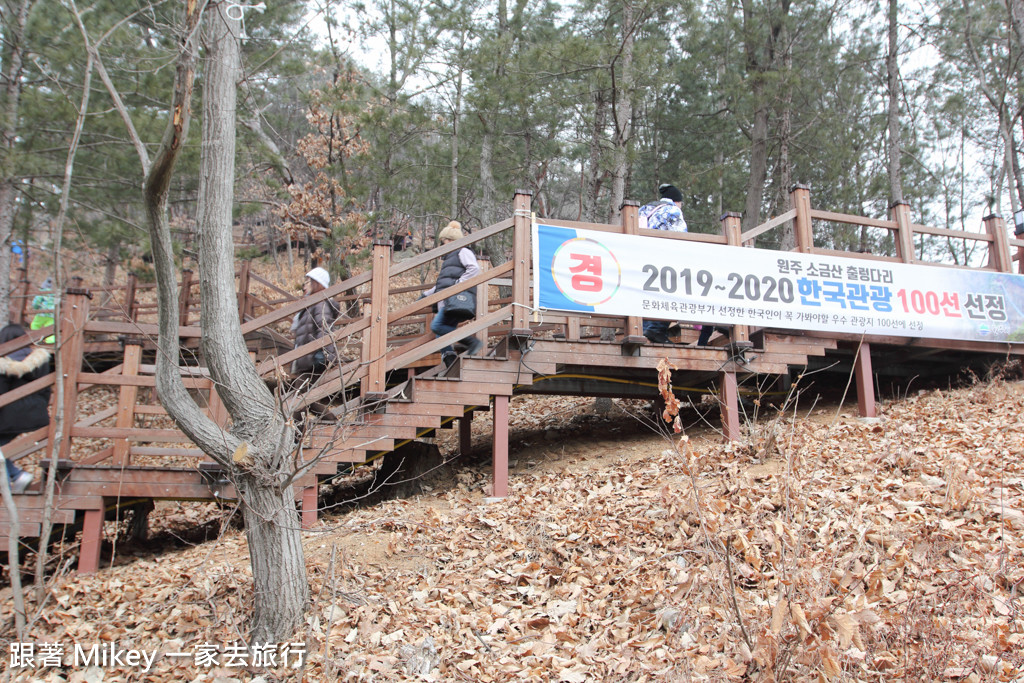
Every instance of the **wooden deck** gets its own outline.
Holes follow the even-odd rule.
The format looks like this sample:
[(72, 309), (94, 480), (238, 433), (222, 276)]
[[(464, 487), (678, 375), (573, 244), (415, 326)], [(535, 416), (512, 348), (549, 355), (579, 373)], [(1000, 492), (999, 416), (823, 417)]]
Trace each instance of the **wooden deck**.
[[(392, 264), (389, 244), (374, 246), (373, 270), (332, 286), (313, 299), (332, 297), (362, 310), (360, 315), (339, 320), (332, 336), (293, 350), (286, 330), (293, 315), (313, 301), (301, 301), (252, 273), (245, 262), (238, 272), (239, 316), (258, 371), (271, 382), (295, 359), (333, 343), (342, 360), (289, 406), (300, 411), (315, 402), (330, 402), (330, 415), (308, 418), (296, 461), (316, 464), (295, 483), (305, 526), (315, 522), (318, 481), (459, 421), (463, 440), (475, 412), (494, 413), (492, 496), (508, 495), (508, 405), (512, 396), (529, 393), (654, 399), (657, 395), (657, 367), (664, 358), (674, 363), (673, 383), (679, 392), (715, 392), (720, 399), (722, 430), (726, 438), (740, 438), (738, 391), (744, 384), (789, 377), (792, 371), (829, 368), (855, 378), (861, 415), (873, 416), (876, 373), (903, 379), (958, 367), (975, 367), (1024, 353), (1024, 344), (820, 332), (738, 326), (706, 347), (691, 346), (699, 333), (684, 327), (680, 344), (651, 344), (641, 334), (641, 318), (532, 310), (529, 194), (516, 194), (513, 217), (444, 247)], [(97, 570), (103, 518), (120, 505), (146, 500), (232, 501), (236, 494), (219, 466), (194, 447), (174, 426), (155, 397), (154, 365), (155, 311), (138, 303), (139, 284), (133, 281), (98, 298), (82, 287), (67, 290), (62, 301), (60, 358), (65, 371), (60, 380), (53, 374), (18, 392), (0, 396), (0, 406), (41, 387), (61, 381), (66, 428), (58, 435), (55, 426), (21, 437), (4, 448), (5, 456), (17, 460), (39, 452), (58, 459), (54, 523), (83, 528), (80, 571)], [(636, 205), (626, 205), (621, 226), (550, 221), (562, 226), (722, 245), (752, 245), (759, 236), (789, 221), (795, 226), (799, 253), (837, 254), (814, 246), (812, 220), (859, 224), (894, 231), (901, 261), (912, 263), (914, 234), (945, 234), (911, 222), (904, 206), (894, 207), (892, 221), (882, 221), (811, 210), (808, 191), (796, 188), (793, 211), (742, 235), (736, 215), (725, 215), (720, 236), (641, 231), (635, 225)], [(510, 260), (493, 267), (482, 261), (482, 274), (447, 291), (418, 300), (419, 289), (393, 286), (392, 279), (434, 261), (449, 251), (506, 233), (512, 244)], [(187, 386), (210, 417), (224, 426), (229, 420), (203, 364), (198, 342), (196, 283), (187, 271), (181, 282), (181, 371)], [(435, 339), (429, 331), (431, 305), (458, 290), (478, 286), (478, 317), (445, 337)], [(1024, 241), (1009, 239), (1001, 219), (990, 219), (984, 232), (956, 235), (988, 244), (989, 271), (1024, 272)], [(26, 493), (15, 497), (20, 514), (20, 537), (38, 537), (43, 516), (39, 481)], [(449, 369), (439, 362), (438, 350), (473, 333), (487, 342), (479, 356), (461, 358)], [(86, 415), (82, 393), (98, 386), (116, 395), (116, 406)], [(0, 356), (47, 337), (49, 328), (0, 346)], [(13, 534), (5, 511), (0, 511), (0, 534)], [(861, 261), (870, 255), (841, 254)]]

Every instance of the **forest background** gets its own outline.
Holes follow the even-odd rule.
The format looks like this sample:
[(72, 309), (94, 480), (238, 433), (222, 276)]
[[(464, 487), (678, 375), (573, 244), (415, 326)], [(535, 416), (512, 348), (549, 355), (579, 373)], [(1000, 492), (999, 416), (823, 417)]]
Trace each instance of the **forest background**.
[[(743, 211), (744, 230), (786, 210), (792, 183), (810, 185), (816, 207), (884, 218), (892, 201), (908, 201), (916, 221), (937, 227), (977, 231), (982, 214), (1017, 212), (1024, 191), (1018, 158), (1024, 105), (1020, 68), (1024, 14), (1021, 1), (884, 3), (850, 0), (792, 3), (788, 0), (540, 2), (536, 1), (313, 0), (252, 6), (228, 3), (244, 24), (235, 214), (237, 233), (256, 244), (277, 243), (284, 234), (317, 240), (333, 273), (345, 275), (371, 239), (407, 232), (426, 246), (450, 217), (475, 230), (508, 216), (514, 188), (531, 190), (538, 216), (616, 223), (623, 199), (652, 200), (659, 182), (676, 183), (685, 193), (684, 212), (692, 231), (716, 232), (723, 211)], [(72, 260), (102, 253), (109, 281), (121, 265), (145, 273), (148, 247), (137, 150), (126, 133), (119, 108), (134, 119), (143, 145), (156, 149), (163, 131), (185, 3), (101, 0), (79, 7), (73, 1), (3, 0), (0, 111), (0, 242), (22, 241), (37, 253), (51, 249), (59, 229)], [(173, 180), (170, 211), (182, 260), (193, 256), (201, 122), (197, 121)], [(821, 245), (892, 254), (891, 239), (867, 228), (818, 226)], [(964, 240), (931, 237), (918, 242), (919, 258), (962, 263), (980, 259)], [(0, 282), (8, 282), (10, 249), (0, 249)], [(488, 244), (492, 262), (505, 261), (504, 244)], [(122, 97), (113, 101), (106, 80)]]

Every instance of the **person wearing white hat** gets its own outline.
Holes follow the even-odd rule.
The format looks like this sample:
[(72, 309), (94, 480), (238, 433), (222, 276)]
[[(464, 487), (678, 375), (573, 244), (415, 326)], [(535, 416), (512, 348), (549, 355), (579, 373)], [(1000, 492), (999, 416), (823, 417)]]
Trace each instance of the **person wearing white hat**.
[[(291, 327), (295, 342), (294, 348), (298, 348), (328, 334), (333, 323), (340, 313), (339, 305), (332, 299), (326, 299), (315, 303), (297, 313), (294, 318)], [(333, 344), (329, 344), (322, 349), (295, 360), (292, 365), (292, 375), (306, 374), (319, 375), (336, 357), (336, 350)], [(309, 297), (330, 287), (330, 276), (327, 270), (321, 267), (316, 267), (306, 273), (303, 285), (303, 296)]]

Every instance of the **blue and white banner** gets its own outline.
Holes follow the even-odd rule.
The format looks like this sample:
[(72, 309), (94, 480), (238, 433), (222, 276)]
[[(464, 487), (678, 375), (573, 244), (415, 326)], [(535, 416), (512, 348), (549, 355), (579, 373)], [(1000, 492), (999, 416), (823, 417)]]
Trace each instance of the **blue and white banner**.
[(1024, 343), (1024, 276), (1019, 275), (773, 251), (566, 228), (533, 223), (534, 306), (538, 308), (697, 322), (911, 337)]

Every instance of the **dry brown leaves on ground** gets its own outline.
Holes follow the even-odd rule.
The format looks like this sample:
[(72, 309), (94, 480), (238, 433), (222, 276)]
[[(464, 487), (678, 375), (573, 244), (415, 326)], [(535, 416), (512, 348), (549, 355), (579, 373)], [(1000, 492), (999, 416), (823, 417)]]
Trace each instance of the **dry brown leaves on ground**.
[[(843, 414), (834, 420), (783, 419), (750, 427), (750, 444), (673, 449), (657, 438), (626, 448), (618, 460), (514, 472), (510, 498), (488, 504), (465, 484), (433, 496), (387, 503), (324, 521), (306, 539), (314, 597), (305, 631), (297, 636), (308, 656), (300, 670), (197, 667), (191, 659), (162, 657), (148, 675), (130, 667), (105, 670), (106, 680), (243, 680), (257, 674), (267, 680), (450, 681), (931, 680), (1012, 681), (1024, 677), (1024, 557), (1024, 385), (998, 382), (955, 391), (926, 393), (886, 407), (882, 421), (868, 424)], [(88, 576), (63, 578), (29, 639), (37, 643), (102, 643), (179, 653), (213, 643), (221, 650), (241, 640), (252, 603), (243, 536), (231, 531), (221, 541)], [(85, 680), (83, 670), (22, 669), (23, 680)], [(551, 443), (552, 459), (566, 444)], [(755, 443), (772, 442), (771, 453)]]

